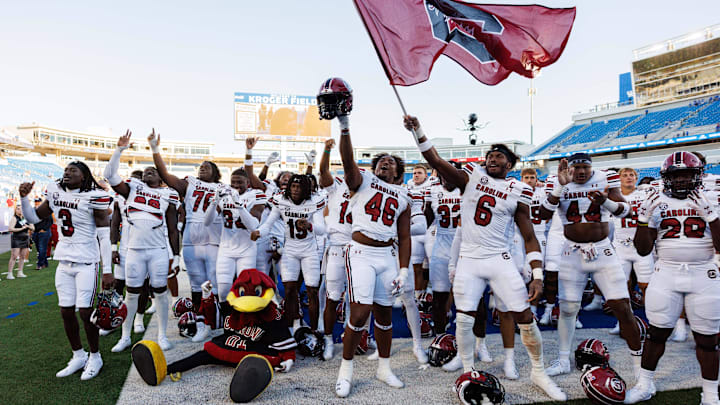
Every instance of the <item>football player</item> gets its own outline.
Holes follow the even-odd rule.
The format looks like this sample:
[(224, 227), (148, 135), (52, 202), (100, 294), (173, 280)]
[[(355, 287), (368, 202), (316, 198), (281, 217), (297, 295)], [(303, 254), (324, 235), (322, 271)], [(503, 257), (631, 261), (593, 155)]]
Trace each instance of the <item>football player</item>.
[(649, 282), (645, 303), (649, 326), (648, 336), (642, 357), (642, 367), (637, 384), (626, 393), (625, 403), (634, 403), (650, 399), (656, 391), (653, 379), (658, 362), (665, 349), (665, 344), (684, 306), (696, 345), (696, 356), (700, 365), (702, 380), (702, 404), (718, 404), (718, 333), (720, 329), (720, 319), (717, 315), (720, 304), (720, 279), (717, 267), (713, 261), (714, 251), (720, 249), (720, 222), (710, 199), (714, 197), (702, 190), (702, 162), (690, 152), (673, 152), (662, 164), (661, 174), (664, 185), (663, 193), (651, 192), (638, 210), (637, 229), (634, 239), (634, 245), (641, 256), (650, 255), (655, 246), (658, 256), (656, 270)]
[[(210, 227), (204, 224), (205, 214), (220, 183), (221, 174), (216, 164), (209, 161), (203, 162), (198, 169), (197, 177), (191, 176), (181, 179), (171, 174), (167, 168), (160, 152), (160, 133), (156, 134), (153, 128), (153, 132), (147, 137), (153, 154), (153, 161), (163, 181), (183, 197), (183, 202), (185, 209), (185, 224), (183, 232), (182, 248), (183, 258), (190, 280), (192, 300), (196, 310), (200, 307), (202, 296), (201, 285), (206, 281), (210, 281), (213, 287), (213, 292), (217, 294), (216, 266), (219, 243), (222, 230), (222, 221), (219, 215)], [(208, 337), (210, 330), (203, 323), (199, 321), (197, 333), (193, 338), (193, 342), (201, 342)]]
[(252, 268), (256, 265), (257, 245), (250, 237), (251, 232), (257, 229), (266, 201), (266, 195), (260, 190), (248, 188), (249, 182), (245, 169), (236, 169), (231, 175), (229, 187), (222, 185), (218, 188), (217, 196), (212, 199), (204, 221), (207, 226), (211, 226), (217, 215), (221, 215), (223, 226), (216, 266), (216, 275), (218, 283), (218, 298), (221, 305), (225, 302), (234, 280), (242, 270)]
[(112, 352), (121, 352), (131, 345), (132, 320), (135, 316), (138, 306), (139, 295), (146, 278), (150, 277), (150, 285), (155, 295), (158, 318), (158, 343), (164, 351), (173, 348), (166, 335), (168, 318), (168, 293), (167, 286), (169, 258), (164, 226), (166, 222), (174, 262), (179, 266), (179, 244), (176, 208), (180, 203), (180, 198), (176, 191), (163, 186), (157, 170), (153, 167), (148, 167), (143, 170), (143, 176), (141, 181), (131, 177), (124, 181), (118, 174), (121, 154), (126, 149), (132, 146), (130, 142), (131, 132), (129, 131), (118, 139), (117, 147), (104, 171), (104, 175), (115, 192), (122, 196), (125, 200), (129, 229), (127, 235), (127, 250), (125, 264), (127, 291), (125, 302), (127, 306), (128, 316), (122, 327), (122, 336), (116, 345), (112, 348)]
[[(427, 248), (426, 239), (433, 237), (424, 234), (411, 235), (412, 246), (411, 253), (411, 263), (413, 266), (415, 293), (416, 298), (427, 288), (428, 280), (425, 275), (426, 270), (428, 267), (426, 260), (431, 251)], [(419, 200), (421, 211), (424, 204), (424, 198), (429, 189), (433, 184), (433, 180), (427, 175), (427, 169), (424, 165), (420, 164), (413, 167), (413, 177), (406, 183), (408, 190), (412, 191), (413, 201)]]
[(626, 278), (610, 240), (608, 220), (611, 214), (621, 218), (632, 216), (632, 210), (620, 191), (620, 176), (614, 171), (593, 170), (591, 157), (585, 153), (575, 153), (568, 159), (562, 159), (559, 164), (557, 178), (548, 195), (540, 207), (540, 218), (550, 219), (558, 208), (564, 226), (565, 244), (559, 270), (559, 283), (560, 313), (558, 321), (559, 355), (551, 364), (547, 371), (552, 376), (571, 372), (569, 357), (575, 331), (575, 324), (588, 274), (592, 272), (595, 283), (601, 290), (620, 325), (620, 336), (627, 342), (633, 362), (635, 374), (639, 373), (642, 348), (639, 329), (631, 310)]
[[(102, 262), (102, 288), (107, 289), (112, 288), (113, 282), (108, 211), (113, 198), (99, 187), (86, 163), (75, 161), (66, 166), (62, 177), (58, 182), (48, 184), (45, 194), (45, 200), (37, 209), (27, 196), (32, 190), (34, 183), (24, 183), (19, 186), (23, 216), (30, 222), (34, 224), (51, 215), (55, 216), (60, 234), (58, 244), (55, 249), (54, 258), (59, 262), (55, 275), (55, 281), (60, 309), (65, 331), (71, 347), (73, 355), (67, 366), (56, 374), (57, 377), (67, 377), (82, 369), (81, 380), (88, 380), (96, 376), (101, 370), (103, 363), (99, 350), (99, 330), (91, 321), (97, 286), (99, 258)], [(90, 356), (82, 347), (76, 313), (76, 307), (82, 320), (90, 349)]]
[[(646, 289), (654, 268), (654, 263), (652, 255), (640, 256), (633, 245), (633, 241), (637, 227), (637, 211), (639, 207), (646, 198), (646, 192), (642, 190), (638, 190), (636, 186), (637, 180), (637, 172), (631, 168), (623, 168), (619, 172), (621, 187), (621, 192), (626, 201), (630, 204), (633, 214), (629, 217), (617, 217), (613, 216), (614, 225), (613, 240), (613, 245), (616, 251), (627, 279), (630, 281), (631, 271), (634, 271), (637, 279), (638, 285), (644, 295)], [(617, 323), (614, 328), (610, 330), (609, 334), (619, 334), (619, 323)]]
[[(320, 116), (327, 119), (337, 118), (341, 128), (340, 150), (346, 185), (352, 193), (352, 239), (346, 254), (346, 263), (348, 274), (348, 293), (351, 304), (350, 318), (347, 323), (343, 345), (343, 355), (335, 388), (337, 397), (347, 397), (351, 390), (353, 374), (353, 358), (366, 321), (372, 312), (374, 316), (374, 328), (379, 357), (376, 378), (394, 388), (402, 388), (405, 384), (391, 371), (389, 358), (392, 341), (392, 296), (403, 292), (407, 281), (411, 247), (410, 236), (410, 199), (407, 189), (395, 184), (404, 174), (404, 163), (401, 158), (387, 154), (378, 155), (373, 158), (371, 171), (360, 170), (355, 160), (349, 129), (349, 115), (352, 105), (352, 95), (350, 86), (340, 78), (331, 78), (322, 84), (318, 97)], [(393, 247), (397, 237), (398, 249)]]
[(282, 194), (276, 194), (270, 199), (270, 203), (273, 207), (271, 213), (263, 222), (258, 229), (251, 233), (252, 240), (257, 240), (261, 237), (269, 234), (273, 226), (278, 222), (284, 224), (285, 243), (280, 261), (280, 274), (285, 290), (285, 313), (289, 326), (293, 328), (293, 334), (301, 325), (299, 310), (299, 279), (301, 270), (306, 287), (309, 301), (308, 308), (311, 328), (317, 331), (319, 315), (318, 289), (320, 284), (320, 265), (317, 253), (317, 245), (315, 234), (323, 234), (326, 230), (322, 211), (326, 202), (322, 199), (312, 197), (310, 179), (306, 175), (296, 174), (290, 178), (289, 184)]
[(334, 347), (333, 336), (333, 325), (335, 324), (337, 315), (336, 308), (346, 289), (347, 278), (345, 264), (346, 249), (351, 240), (351, 230), (352, 218), (350, 208), (350, 193), (342, 178), (332, 176), (329, 169), (330, 154), (335, 144), (334, 138), (326, 141), (323, 155), (320, 162), (319, 185), (327, 192), (328, 202), (325, 212), (326, 229), (328, 236), (328, 245), (323, 264), (326, 276), (327, 302), (323, 313), (324, 319), (324, 332), (325, 346), (323, 358), (329, 361), (333, 356)]
[[(473, 325), (478, 304), (488, 283), (496, 295), (498, 309), (511, 313), (520, 330), (522, 342), (526, 347), (532, 364), (531, 381), (543, 390), (554, 400), (566, 400), (567, 396), (546, 374), (543, 362), (542, 337), (527, 303), (542, 295), (543, 268), (539, 244), (535, 236), (529, 214), (532, 192), (529, 186), (514, 179), (505, 179), (518, 157), (503, 144), (492, 145), (485, 157), (485, 168), (470, 162), (460, 171), (441, 158), (431, 143), (425, 136), (417, 118), (406, 115), (404, 119), (405, 128), (412, 131), (420, 151), (433, 168), (437, 169), (441, 176), (459, 187), (462, 192), (461, 216), (463, 220), (461, 246), (453, 286), (454, 298), (457, 309), (456, 332), (458, 351), (465, 372), (472, 371), (474, 366), (474, 352)], [(516, 223), (523, 237), (527, 253), (526, 259), (532, 269), (533, 280), (529, 283), (529, 292), (512, 259), (508, 249)]]

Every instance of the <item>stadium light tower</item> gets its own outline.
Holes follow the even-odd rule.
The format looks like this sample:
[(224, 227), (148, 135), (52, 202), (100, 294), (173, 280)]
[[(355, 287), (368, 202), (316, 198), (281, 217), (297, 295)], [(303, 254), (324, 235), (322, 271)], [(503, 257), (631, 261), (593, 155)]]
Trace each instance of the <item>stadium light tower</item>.
[(534, 80), (532, 77), (530, 82), (531, 86), (528, 90), (528, 94), (530, 99), (530, 144), (532, 145), (534, 144), (533, 123), (533, 100), (538, 90), (534, 88)]

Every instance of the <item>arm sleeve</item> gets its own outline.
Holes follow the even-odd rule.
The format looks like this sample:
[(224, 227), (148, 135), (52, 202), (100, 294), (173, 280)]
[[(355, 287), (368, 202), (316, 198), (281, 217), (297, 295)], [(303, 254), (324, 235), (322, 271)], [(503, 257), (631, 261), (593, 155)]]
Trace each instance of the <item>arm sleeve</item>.
[(111, 186), (115, 186), (121, 183), (122, 179), (118, 173), (120, 161), (120, 156), (123, 150), (123, 149), (118, 147), (115, 150), (104, 170), (103, 175), (108, 181)]
[(313, 227), (313, 233), (317, 236), (323, 236), (326, 232), (325, 219), (324, 221), (323, 209), (314, 213), (311, 220)]
[(99, 243), (103, 274), (108, 274), (112, 273), (112, 252), (110, 238), (110, 227), (102, 227), (97, 229), (97, 235)]
[(218, 200), (217, 198), (213, 198), (210, 204), (210, 205), (206, 211), (204, 219), (204, 225), (206, 226), (210, 226), (213, 222), (217, 216), (218, 214), (216, 209), (218, 204)]
[(37, 215), (35, 209), (33, 205), (26, 196), (21, 198), (21, 208), (23, 215), (31, 224), (35, 224), (40, 222), (41, 220)]
[(241, 206), (239, 208), (239, 215), (241, 219), (244, 226), (251, 232), (259, 228), (259, 222), (245, 207)]
[(277, 208), (273, 207), (270, 213), (264, 222), (261, 224), (257, 230), (259, 231), (261, 236), (264, 236), (268, 234), (272, 225), (281, 217), (280, 212)]

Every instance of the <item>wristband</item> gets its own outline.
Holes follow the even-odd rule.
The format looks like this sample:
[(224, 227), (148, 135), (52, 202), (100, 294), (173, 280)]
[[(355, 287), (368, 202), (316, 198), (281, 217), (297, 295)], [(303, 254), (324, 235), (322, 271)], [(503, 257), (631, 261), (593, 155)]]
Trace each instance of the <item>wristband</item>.
[(341, 129), (341, 135), (346, 136), (350, 134), (349, 129)]
[(341, 132), (348, 131), (349, 131), (349, 116), (347, 115), (339, 115), (338, 117), (337, 115), (339, 126), (340, 126)]
[(418, 148), (421, 153), (424, 152), (428, 151), (429, 149), (433, 148), (433, 144), (428, 140), (427, 139), (423, 142), (418, 144)]
[(118, 248), (117, 244), (112, 244), (111, 247), (111, 251), (114, 252), (118, 252)]
[(551, 195), (557, 198), (560, 198), (565, 188), (564, 186), (560, 186), (558, 187), (554, 187), (551, 193)]
[(639, 227), (648, 227), (648, 223), (644, 222), (639, 222), (638, 220), (637, 225)]
[(557, 204), (552, 204), (547, 197), (542, 203), (542, 206), (549, 211), (553, 212), (556, 211), (559, 205), (559, 203)]
[(415, 137), (416, 142), (419, 146), (421, 144), (420, 139), (424, 137), (426, 137), (422, 128), (422, 127), (419, 126), (418, 129), (414, 130), (412, 130), (412, 132)]
[(530, 264), (533, 261), (543, 261), (543, 257), (541, 253), (542, 252), (535, 251), (531, 251), (526, 253), (526, 263)]
[(244, 164), (244, 166), (253, 166), (254, 162), (253, 159), (247, 159), (246, 157)]
[(324, 153), (329, 155), (330, 153), (331, 155), (331, 150), (326, 150), (328, 149), (324, 150)]
[(537, 280), (544, 281), (543, 270), (541, 267), (537, 267), (532, 269), (532, 274), (533, 280)]
[(608, 198), (602, 204), (603, 207), (607, 209), (610, 213), (614, 214), (620, 206), (619, 203), (616, 202)]
[(159, 149), (159, 145), (155, 144), (150, 144), (150, 147), (153, 154), (158, 153), (160, 153)]

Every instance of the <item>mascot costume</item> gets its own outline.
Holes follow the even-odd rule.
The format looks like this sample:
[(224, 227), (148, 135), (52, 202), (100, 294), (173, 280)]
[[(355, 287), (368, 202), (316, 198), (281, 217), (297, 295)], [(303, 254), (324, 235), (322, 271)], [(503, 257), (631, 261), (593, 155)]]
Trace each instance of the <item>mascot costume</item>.
[(260, 395), (269, 384), (273, 376), (273, 369), (283, 372), (289, 371), (294, 363), (297, 344), (295, 340), (290, 334), (280, 311), (272, 301), (275, 293), (275, 284), (267, 275), (254, 269), (242, 270), (227, 297), (227, 304), (218, 306), (207, 285), (203, 285), (204, 295), (199, 312), (205, 316), (205, 322), (212, 326), (224, 328), (224, 333), (205, 343), (204, 349), (190, 356), (167, 365), (162, 351), (156, 342), (143, 340), (134, 345), (132, 352), (132, 360), (142, 379), (149, 385), (159, 385), (168, 374), (173, 381), (181, 379), (181, 373), (201, 365), (216, 364), (237, 367), (230, 385), (230, 396), (234, 402), (248, 402)]

